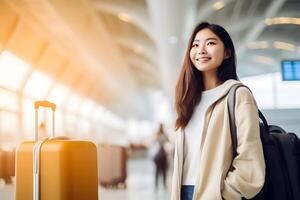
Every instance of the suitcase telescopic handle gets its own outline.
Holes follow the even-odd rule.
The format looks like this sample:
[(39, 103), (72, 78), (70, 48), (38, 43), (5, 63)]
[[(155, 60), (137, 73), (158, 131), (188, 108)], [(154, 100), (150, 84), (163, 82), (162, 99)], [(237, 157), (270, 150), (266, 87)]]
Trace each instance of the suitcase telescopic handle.
[(48, 107), (52, 109), (52, 111), (55, 111), (56, 109), (56, 104), (52, 103), (48, 101), (35, 101), (34, 103), (35, 109), (39, 109), (39, 107)]
[(42, 107), (51, 108), (52, 112), (52, 133), (51, 137), (54, 138), (55, 136), (55, 116), (56, 104), (52, 103), (48, 101), (36, 101), (34, 102), (35, 112), (35, 141), (38, 141), (38, 111), (39, 107)]

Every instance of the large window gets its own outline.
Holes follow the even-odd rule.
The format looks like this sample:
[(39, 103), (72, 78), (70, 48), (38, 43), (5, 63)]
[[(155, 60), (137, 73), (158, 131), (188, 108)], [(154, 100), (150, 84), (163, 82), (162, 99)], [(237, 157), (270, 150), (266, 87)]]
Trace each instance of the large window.
[[(109, 135), (122, 132), (123, 136), (126, 131), (126, 126), (124, 121), (118, 116), (100, 105), (97, 105), (94, 101), (83, 96), (63, 85), (59, 83), (54, 84), (54, 80), (44, 73), (38, 70), (32, 70), (30, 65), (25, 62), (8, 51), (4, 51), (0, 55), (0, 146), (4, 147), (1, 142), (7, 143), (9, 139), (20, 140), (30, 140), (34, 139), (35, 125), (35, 117), (34, 100), (48, 100), (55, 103), (57, 106), (55, 121), (55, 129), (56, 135), (62, 135), (79, 138), (96, 138), (96, 135), (103, 135), (106, 129)], [(52, 113), (51, 109), (45, 108), (40, 108), (39, 111), (38, 129), (40, 138), (49, 137), (52, 131)], [(122, 138), (115, 134), (115, 137)]]
[(82, 97), (74, 93), (69, 97), (69, 99), (67, 101), (66, 108), (68, 111), (74, 114), (77, 113), (79, 113), (81, 102), (82, 104), (83, 99)]
[(77, 124), (78, 118), (76, 115), (70, 113), (66, 113), (65, 118), (65, 122), (64, 120), (65, 126), (65, 134), (69, 136), (73, 136), (77, 134), (78, 132), (77, 127), (78, 129), (78, 122)]
[(265, 75), (261, 75), (253, 77), (242, 78), (241, 81), (251, 89), (255, 98), (259, 108), (273, 108), (274, 106), (275, 101), (274, 94), (273, 90), (274, 90), (273, 74), (267, 74)]
[(300, 108), (300, 81), (283, 81), (282, 82), (280, 73), (276, 73), (274, 77), (276, 82), (276, 87), (275, 87), (277, 99), (277, 107), (282, 108)]
[(56, 84), (53, 89), (50, 93), (49, 98), (50, 101), (55, 102), (57, 106), (62, 107), (66, 102), (67, 98), (70, 94), (70, 90), (66, 87), (60, 84)]
[(98, 104), (97, 109), (94, 110), (96, 113), (97, 120), (104, 124), (105, 125), (110, 127), (114, 127), (118, 129), (121, 129), (125, 127), (125, 123), (124, 122), (120, 117), (116, 115), (112, 112), (99, 105)]
[(0, 88), (0, 110), (9, 110), (15, 112), (17, 112), (18, 108), (18, 102), (16, 93), (10, 92), (6, 90)]
[(0, 111), (0, 135), (5, 136), (11, 136), (15, 137), (18, 133), (18, 119), (16, 114), (14, 113), (2, 111)]
[(26, 84), (24, 91), (24, 94), (35, 99), (42, 99), (46, 98), (47, 92), (49, 91), (50, 87), (53, 82), (53, 80), (49, 77), (43, 73), (36, 70), (31, 75), (27, 83)]
[(22, 114), (23, 132), (21, 133), (25, 139), (30, 139), (28, 138), (33, 139), (35, 127), (34, 125), (35, 125), (34, 117), (35, 117), (34, 105), (34, 101), (32, 99), (26, 98), (22, 100), (22, 108), (23, 106)]
[(91, 125), (89, 121), (81, 118), (77, 121), (78, 125), (77, 127), (78, 127), (76, 138), (78, 138), (85, 139), (90, 138), (91, 134), (92, 134), (91, 131)]
[(14, 55), (8, 51), (3, 51), (0, 55), (0, 86), (16, 91), (20, 88), (21, 84), (29, 70), (29, 65), (25, 62), (18, 58)]
[(95, 103), (92, 101), (88, 99), (85, 99), (81, 104), (80, 108), (80, 112), (81, 116), (83, 116), (85, 118), (90, 118), (92, 117), (91, 113), (93, 112), (93, 108), (95, 108)]
[(284, 108), (300, 108), (300, 82), (298, 81), (289, 82), (285, 81), (282, 81), (281, 74), (277, 72), (278, 73), (274, 73), (256, 76), (244, 78), (240, 79), (243, 83), (250, 87), (258, 104), (259, 108), (265, 109)]

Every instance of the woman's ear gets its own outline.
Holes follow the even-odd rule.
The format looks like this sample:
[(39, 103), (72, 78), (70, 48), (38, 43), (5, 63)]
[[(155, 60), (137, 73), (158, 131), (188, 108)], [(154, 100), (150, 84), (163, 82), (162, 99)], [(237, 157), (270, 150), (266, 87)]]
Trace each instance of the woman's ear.
[(230, 49), (226, 49), (225, 52), (224, 60), (225, 59), (227, 59), (231, 57), (231, 53)]

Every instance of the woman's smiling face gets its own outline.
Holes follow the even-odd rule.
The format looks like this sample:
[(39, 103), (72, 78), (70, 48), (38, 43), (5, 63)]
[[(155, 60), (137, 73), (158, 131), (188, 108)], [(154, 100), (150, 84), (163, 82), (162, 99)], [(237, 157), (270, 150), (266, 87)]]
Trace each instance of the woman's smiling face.
[(205, 27), (205, 29), (200, 30), (196, 35), (192, 44), (192, 46), (190, 50), (190, 58), (193, 64), (199, 71), (204, 72), (209, 72), (216, 71), (217, 69), (222, 63), (224, 59), (228, 58), (225, 51), (224, 45), (220, 38), (209, 29)]

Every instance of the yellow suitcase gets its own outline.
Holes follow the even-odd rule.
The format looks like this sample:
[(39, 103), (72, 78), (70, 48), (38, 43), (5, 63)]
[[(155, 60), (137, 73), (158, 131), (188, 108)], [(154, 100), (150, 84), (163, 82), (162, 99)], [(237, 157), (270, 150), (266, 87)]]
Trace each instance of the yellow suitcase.
[(5, 175), (4, 174), (4, 155), (5, 157), (4, 150), (3, 152), (0, 148), (0, 180), (1, 182), (3, 178), (4, 180)]
[(3, 179), (6, 184), (11, 184), (13, 183), (12, 179), (15, 175), (15, 154), (14, 150), (4, 150), (0, 149), (0, 179)]
[[(45, 101), (35, 102), (36, 117), (35, 124), (35, 141), (26, 141), (20, 144), (16, 152), (16, 200), (97, 200), (98, 198), (97, 150), (96, 145), (92, 142), (88, 141), (70, 140), (66, 138), (58, 137), (54, 137), (55, 121), (55, 104)], [(38, 140), (38, 109), (40, 106), (47, 107), (51, 107), (53, 112), (53, 126), (52, 137), (42, 140)]]
[[(126, 148), (124, 147), (119, 146), (115, 145), (98, 145), (98, 156), (99, 154), (98, 161), (98, 170), (99, 182), (101, 186), (108, 187), (113, 186), (118, 187), (123, 186), (121, 187), (126, 188), (127, 170), (127, 157)], [(115, 159), (109, 159), (113, 157)]]

